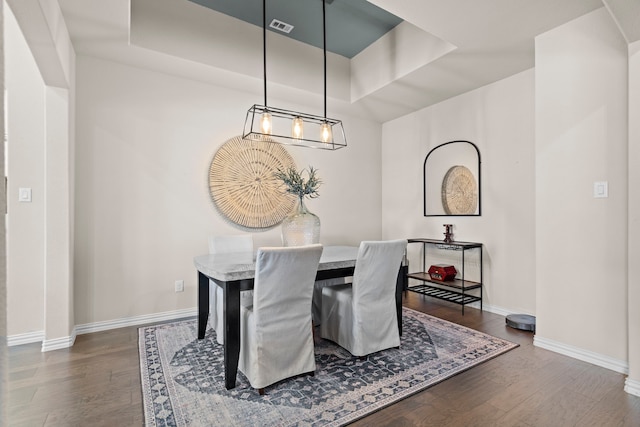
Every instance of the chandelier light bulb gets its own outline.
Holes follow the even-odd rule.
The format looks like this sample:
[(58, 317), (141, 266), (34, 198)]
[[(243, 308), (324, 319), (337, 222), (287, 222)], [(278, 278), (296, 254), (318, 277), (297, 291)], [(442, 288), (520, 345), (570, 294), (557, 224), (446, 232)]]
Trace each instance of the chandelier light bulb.
[(303, 137), (303, 120), (299, 117), (295, 117), (292, 122), (292, 137), (296, 139), (302, 139)]
[(321, 141), (325, 143), (327, 143), (331, 142), (332, 138), (332, 132), (331, 127), (328, 122), (324, 122), (321, 126)]
[(263, 134), (271, 135), (272, 133), (272, 118), (270, 113), (266, 112), (264, 112), (261, 119), (261, 129)]

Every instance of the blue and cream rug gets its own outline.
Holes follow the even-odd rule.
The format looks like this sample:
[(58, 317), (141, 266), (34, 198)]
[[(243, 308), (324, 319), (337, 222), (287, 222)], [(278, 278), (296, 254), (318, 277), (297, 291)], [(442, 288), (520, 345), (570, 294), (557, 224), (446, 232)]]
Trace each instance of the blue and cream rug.
[(216, 342), (213, 331), (208, 330), (205, 339), (197, 340), (197, 319), (139, 328), (139, 351), (146, 426), (341, 426), (358, 419), (514, 348), (515, 344), (404, 307), (403, 318), (403, 334), (400, 348), (383, 351), (369, 356), (367, 360), (359, 360), (332, 342), (318, 339), (315, 350), (317, 366), (314, 377), (302, 376), (283, 381), (265, 389), (265, 395), (261, 396), (251, 388), (245, 377), (239, 371), (235, 390), (226, 390), (224, 386), (223, 347)]

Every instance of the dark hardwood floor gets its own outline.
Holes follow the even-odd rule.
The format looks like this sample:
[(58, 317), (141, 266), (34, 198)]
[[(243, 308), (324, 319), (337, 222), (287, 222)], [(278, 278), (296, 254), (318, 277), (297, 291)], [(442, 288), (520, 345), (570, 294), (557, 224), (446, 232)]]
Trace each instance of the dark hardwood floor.
[[(408, 292), (405, 298), (405, 306), (518, 343), (520, 347), (373, 414), (352, 424), (358, 426), (613, 426), (640, 426), (640, 398), (624, 393), (624, 375), (532, 346), (533, 334), (506, 327), (504, 317), (466, 307), (463, 317), (459, 306), (427, 298)], [(9, 426), (144, 426), (138, 357), (138, 337), (137, 326), (78, 336), (73, 348), (42, 353), (40, 343), (9, 348), (9, 380), (6, 407)]]

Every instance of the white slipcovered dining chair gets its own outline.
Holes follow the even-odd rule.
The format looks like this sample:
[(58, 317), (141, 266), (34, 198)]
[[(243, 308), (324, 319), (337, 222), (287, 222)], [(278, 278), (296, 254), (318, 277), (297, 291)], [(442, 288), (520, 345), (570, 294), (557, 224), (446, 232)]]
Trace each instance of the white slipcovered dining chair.
[(407, 240), (392, 240), (388, 241), (363, 241), (360, 245), (354, 271), (352, 284), (323, 287), (322, 292), (321, 318), (320, 333), (321, 337), (335, 342), (355, 356), (363, 356), (400, 345), (395, 298), (397, 276), (407, 245)]
[[(253, 252), (253, 237), (249, 234), (237, 235), (215, 235), (209, 237), (209, 253), (214, 255), (216, 254), (240, 252)], [(219, 344), (224, 344), (224, 334), (222, 329), (224, 324), (223, 290), (212, 280), (210, 280), (209, 290), (210, 296), (210, 303), (209, 324), (216, 332), (216, 339)], [(252, 303), (252, 291), (241, 291), (241, 305), (247, 305)]]
[(281, 380), (298, 375), (315, 371), (314, 343), (312, 334), (311, 311), (313, 287), (323, 247), (319, 244), (294, 247), (260, 248), (257, 253), (252, 306), (241, 306), (241, 338), (239, 363), (238, 368), (248, 379), (252, 387), (258, 389), (260, 394), (264, 394), (264, 388)]
[(327, 286), (334, 286), (346, 284), (350, 284), (352, 280), (352, 277), (339, 277), (337, 278), (327, 279), (316, 281), (314, 285), (314, 289), (312, 301), (312, 319), (314, 326), (320, 325), (321, 321), (322, 293), (322, 289)]

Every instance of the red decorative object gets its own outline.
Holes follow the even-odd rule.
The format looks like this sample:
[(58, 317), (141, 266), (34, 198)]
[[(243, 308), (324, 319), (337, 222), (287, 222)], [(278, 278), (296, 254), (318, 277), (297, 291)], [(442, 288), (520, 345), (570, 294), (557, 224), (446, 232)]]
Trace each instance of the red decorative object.
[(457, 273), (456, 269), (453, 265), (437, 264), (435, 265), (431, 265), (428, 271), (429, 276), (432, 280), (445, 281), (450, 281), (454, 279)]

